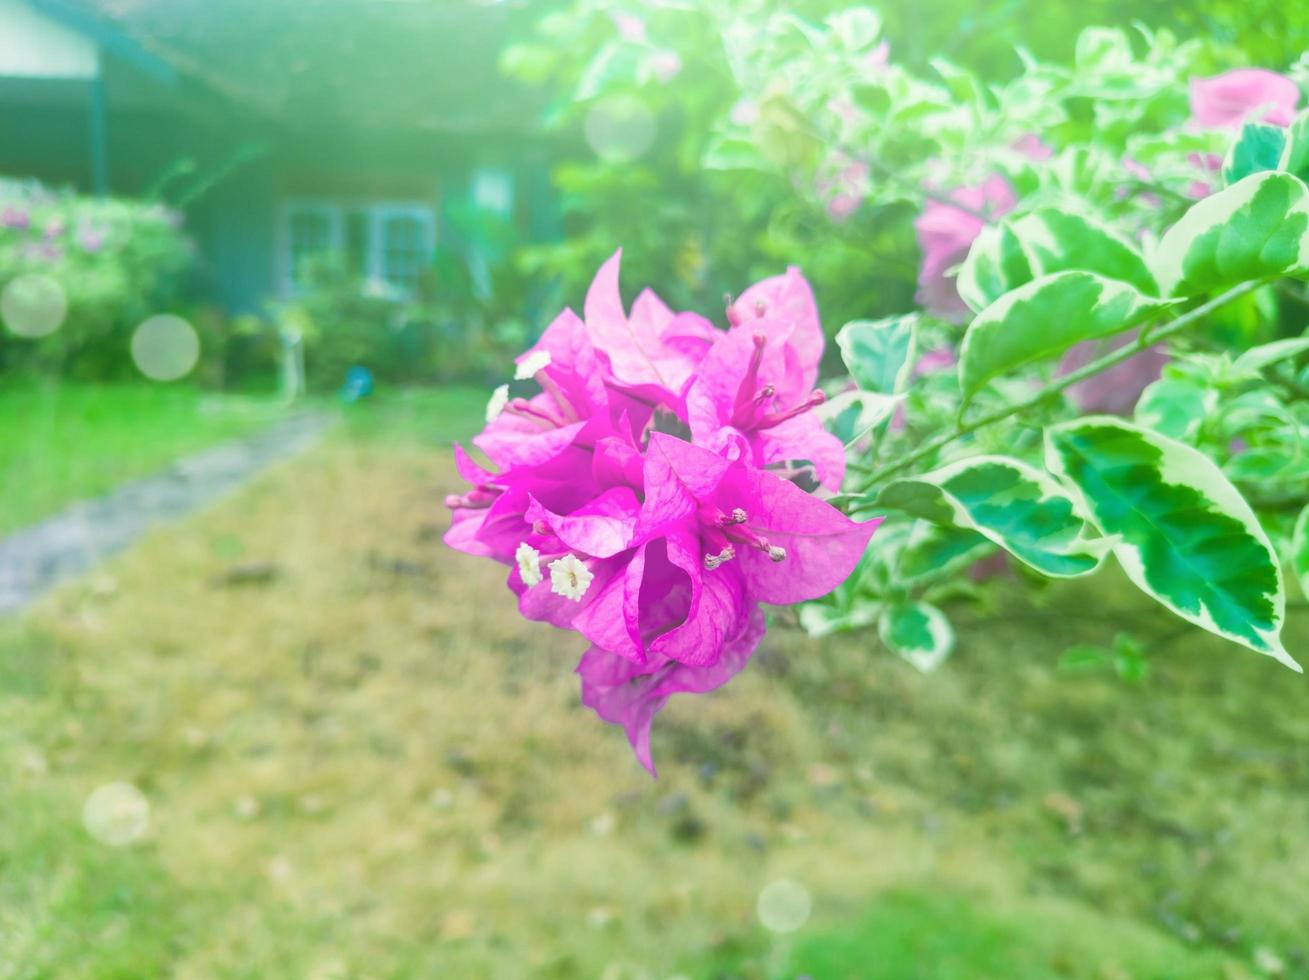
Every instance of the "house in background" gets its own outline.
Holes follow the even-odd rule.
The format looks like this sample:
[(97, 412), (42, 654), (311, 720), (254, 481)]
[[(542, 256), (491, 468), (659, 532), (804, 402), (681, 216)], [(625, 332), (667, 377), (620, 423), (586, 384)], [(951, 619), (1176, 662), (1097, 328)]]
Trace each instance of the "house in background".
[(529, 93), (500, 77), (495, 62), (514, 13), (510, 8), (464, 0), (423, 3), (358, 0), (0, 0), (0, 177), (33, 177), (50, 186), (113, 195), (157, 198), (181, 207), (202, 254), (214, 298), (232, 313), (259, 312), (269, 299), (295, 293), (308, 259), (332, 251), (378, 288), (403, 294), (429, 264), (438, 241), (460, 250), (476, 271), (479, 243), (460, 240), (455, 214), (472, 206), (503, 215), (527, 241), (555, 234), (556, 214), (548, 179), (551, 148), (533, 126), (539, 108)]

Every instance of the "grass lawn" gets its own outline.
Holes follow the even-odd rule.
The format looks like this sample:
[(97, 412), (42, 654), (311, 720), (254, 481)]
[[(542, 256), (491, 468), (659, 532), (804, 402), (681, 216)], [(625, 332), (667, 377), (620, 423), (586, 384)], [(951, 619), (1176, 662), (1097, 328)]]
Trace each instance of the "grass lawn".
[[(1309, 977), (1309, 716), (1305, 683), (1268, 659), (1190, 633), (1155, 652), (1145, 681), (1057, 668), (1061, 648), (1130, 630), (1147, 639), (1173, 627), (1110, 576), (1032, 595), (1000, 581), (992, 606), (957, 610), (961, 649), (943, 670), (926, 679), (884, 653), (868, 634), (816, 642), (777, 627), (747, 672), (715, 696), (674, 700), (655, 728), (656, 782), (635, 763), (621, 735), (581, 709), (572, 670), (583, 644), (575, 637), (519, 620), (496, 567), (441, 549), (442, 495), (455, 487), (447, 452), (432, 447), (474, 423), (481, 405), (429, 416), (443, 394), (362, 405), (322, 446), (188, 522), (158, 532), (0, 632), (0, 978), (651, 978), (968, 980)], [(122, 780), (150, 801), (149, 829), (138, 841), (114, 848), (84, 831), (81, 810), (96, 787)], [(807, 921), (791, 934), (769, 933), (755, 911), (761, 889), (782, 878), (799, 884), (813, 903)], [(225, 585), (229, 567), (258, 560), (273, 574)], [(1287, 636), (1293, 651), (1309, 639), (1301, 616)]]
[(10, 382), (0, 387), (0, 485), (5, 488), (0, 510), (0, 535), (50, 515), (73, 501), (102, 494), (126, 480), (150, 474), (175, 458), (262, 426), (279, 413), (273, 402), (205, 394), (191, 388), (168, 385), (97, 385), (60, 383)]

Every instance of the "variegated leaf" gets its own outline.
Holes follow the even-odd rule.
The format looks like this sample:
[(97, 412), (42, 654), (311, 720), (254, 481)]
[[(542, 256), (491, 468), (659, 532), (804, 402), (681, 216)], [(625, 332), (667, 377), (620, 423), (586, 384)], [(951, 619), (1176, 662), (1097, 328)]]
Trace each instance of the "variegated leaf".
[(1081, 271), (1065, 271), (1038, 279), (1008, 293), (979, 313), (967, 330), (960, 350), (959, 377), (964, 396), (969, 398), (994, 377), (1033, 362), (1057, 357), (1075, 344), (1120, 333), (1153, 318), (1168, 302), (1146, 297), (1129, 284)]
[(906, 315), (874, 321), (858, 320), (846, 324), (836, 335), (836, 341), (847, 369), (860, 388), (870, 392), (892, 395), (904, 390), (908, 383), (916, 356), (916, 316)]
[(1183, 379), (1165, 378), (1146, 386), (1137, 402), (1134, 413), (1135, 422), (1172, 438), (1190, 442), (1199, 431), (1204, 421), (1217, 408), (1218, 394), (1213, 388)]
[(1222, 167), (1222, 176), (1224, 184), (1229, 186), (1254, 173), (1277, 170), (1287, 144), (1287, 130), (1283, 127), (1257, 122), (1249, 122), (1244, 125), (1238, 137), (1229, 150)]
[(1118, 418), (1101, 416), (1075, 420), (1046, 429), (1047, 466), (1071, 490), (1089, 517), (1107, 534), (1116, 538), (1111, 547), (1127, 575), (1136, 585), (1179, 616), (1214, 633), (1275, 658), (1298, 671), (1302, 668), (1285, 652), (1280, 637), (1285, 611), (1285, 594), (1276, 556), (1252, 509), (1213, 462), (1196, 449)]
[(1164, 295), (1180, 297), (1221, 290), (1244, 282), (1302, 274), (1309, 268), (1309, 191), (1298, 178), (1283, 172), (1258, 172), (1197, 203), (1164, 235), (1155, 255), (1154, 272)]
[(1124, 235), (1085, 215), (1042, 207), (1014, 222), (1014, 229), (1025, 250), (1031, 257), (1036, 275), (1044, 276), (1062, 271), (1081, 270), (1129, 283), (1147, 295), (1158, 295), (1158, 286), (1141, 252)]
[(892, 605), (883, 608), (878, 621), (879, 636), (889, 649), (924, 673), (932, 671), (942, 663), (952, 652), (955, 640), (954, 630), (942, 612), (928, 603), (917, 602)]
[(941, 525), (954, 525), (976, 531), (1040, 573), (1053, 577), (1075, 577), (1098, 569), (1108, 544), (1102, 540), (1089, 540), (1087, 524), (1064, 489), (1047, 475), (1018, 460), (996, 456), (978, 456), (958, 460), (928, 474), (892, 481), (878, 495), (877, 506), (895, 509)]
[(982, 310), (1006, 293), (1032, 280), (1036, 276), (1030, 256), (1009, 222), (986, 227), (974, 241), (956, 279), (956, 288), (961, 298), (975, 312)]
[(1265, 368), (1284, 359), (1295, 357), (1309, 349), (1309, 337), (1299, 337), (1280, 340), (1260, 345), (1245, 351), (1237, 357), (1232, 366), (1232, 376), (1256, 376)]

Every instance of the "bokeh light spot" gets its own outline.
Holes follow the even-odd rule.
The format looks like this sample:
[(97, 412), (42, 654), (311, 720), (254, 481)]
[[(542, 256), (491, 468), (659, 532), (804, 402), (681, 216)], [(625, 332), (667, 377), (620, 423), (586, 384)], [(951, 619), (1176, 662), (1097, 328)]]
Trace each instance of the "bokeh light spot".
[(87, 799), (83, 808), (82, 818), (85, 829), (96, 840), (114, 846), (123, 846), (142, 838), (149, 828), (150, 807), (147, 799), (135, 786), (121, 781), (100, 786)]
[(811, 899), (807, 890), (801, 885), (788, 879), (779, 879), (770, 883), (761, 891), (757, 901), (757, 915), (764, 927), (775, 933), (792, 932), (802, 927), (808, 919), (811, 911)]
[(632, 96), (618, 95), (603, 99), (588, 111), (584, 124), (584, 131), (588, 143), (596, 154), (607, 162), (622, 162), (634, 160), (645, 154), (654, 143), (657, 127), (654, 117), (641, 101)]
[(131, 339), (131, 352), (134, 363), (145, 376), (156, 381), (173, 381), (185, 376), (196, 366), (200, 352), (199, 338), (194, 328), (185, 320), (177, 316), (165, 314), (151, 317), (137, 327)]
[(54, 332), (64, 321), (69, 306), (62, 286), (49, 275), (33, 273), (19, 276), (8, 283), (0, 294), (0, 316), (9, 330), (17, 336), (28, 338), (39, 338)]

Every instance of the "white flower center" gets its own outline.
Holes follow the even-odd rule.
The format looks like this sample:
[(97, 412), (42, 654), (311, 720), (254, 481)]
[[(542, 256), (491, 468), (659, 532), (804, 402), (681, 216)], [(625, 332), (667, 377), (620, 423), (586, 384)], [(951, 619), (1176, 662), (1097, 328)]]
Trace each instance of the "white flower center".
[(545, 350), (537, 350), (528, 353), (518, 364), (514, 376), (516, 380), (526, 380), (534, 377), (540, 371), (551, 364), (552, 360), (550, 353)]
[(521, 542), (516, 551), (515, 557), (520, 575), (524, 584), (530, 587), (537, 585), (544, 579), (540, 566), (540, 552), (525, 542)]
[(549, 564), (552, 592), (569, 599), (580, 602), (587, 591), (594, 577), (593, 573), (574, 555), (570, 553), (554, 561)]
[(486, 408), (485, 418), (487, 423), (494, 421), (503, 412), (509, 401), (508, 385), (501, 385), (494, 390)]

